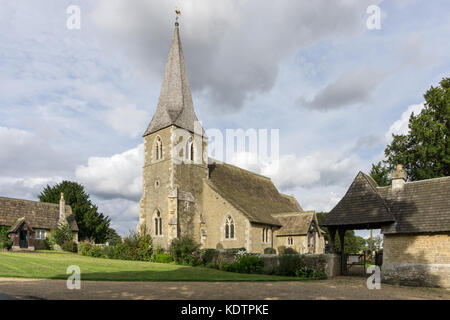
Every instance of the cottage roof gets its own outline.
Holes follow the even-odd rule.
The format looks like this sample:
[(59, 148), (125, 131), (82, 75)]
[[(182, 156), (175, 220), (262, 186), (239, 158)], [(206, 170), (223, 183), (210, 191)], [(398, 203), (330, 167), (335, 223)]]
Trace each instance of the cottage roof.
[[(173, 125), (194, 132), (194, 123), (198, 120), (195, 114), (188, 77), (187, 75), (182, 47), (179, 32), (179, 28), (178, 23), (176, 23), (173, 37), (165, 69), (165, 72), (158, 103), (156, 111), (144, 135), (145, 136), (164, 128)], [(204, 134), (203, 129), (200, 134)]]
[(269, 178), (229, 164), (215, 162), (209, 166), (209, 173), (210, 177), (206, 182), (225, 199), (238, 209), (243, 212), (251, 222), (258, 223), (281, 226), (280, 222), (271, 215), (275, 213), (299, 212), (299, 205), (290, 197), (280, 194), (272, 182)]
[[(0, 197), (0, 225), (13, 226), (17, 220), (24, 217), (33, 229), (55, 229), (58, 227), (59, 217), (59, 204), (48, 203), (42, 202), (18, 199), (4, 197)], [(70, 206), (66, 205), (66, 218), (73, 231), (78, 231), (78, 226), (76, 222)]]

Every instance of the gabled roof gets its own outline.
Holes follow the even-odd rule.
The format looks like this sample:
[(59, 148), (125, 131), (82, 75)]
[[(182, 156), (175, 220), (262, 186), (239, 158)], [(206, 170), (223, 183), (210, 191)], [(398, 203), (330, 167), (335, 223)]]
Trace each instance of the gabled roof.
[(439, 232), (446, 232), (450, 231), (450, 176), (405, 183), (402, 189), (392, 191), (391, 187), (379, 187), (378, 192), (388, 205), (396, 221), (392, 224), (382, 227), (381, 231), (383, 234), (402, 233)]
[(345, 195), (335, 207), (329, 213), (321, 224), (323, 226), (350, 226), (391, 223), (395, 221), (394, 217), (391, 213), (389, 208), (378, 192), (376, 182), (369, 176), (361, 172), (359, 172)]
[[(13, 226), (18, 219), (25, 218), (26, 222), (34, 229), (55, 229), (58, 227), (59, 217), (59, 204), (41, 202), (3, 197), (0, 197), (0, 225)], [(70, 206), (66, 205), (65, 209), (66, 211), (66, 218), (73, 231), (78, 231), (78, 227)]]
[[(156, 111), (144, 135), (145, 136), (164, 128), (173, 125), (194, 132), (194, 123), (198, 120), (195, 114), (189, 82), (187, 75), (182, 47), (179, 32), (178, 22), (176, 23), (173, 37), (165, 69), (165, 73), (161, 89), (158, 103)], [(204, 134), (203, 128), (200, 134)]]
[(315, 220), (317, 228), (318, 228), (317, 220), (316, 220), (314, 211), (308, 211), (292, 214), (282, 214), (272, 215), (279, 221), (282, 226), (277, 232), (277, 236), (287, 236), (306, 235), (308, 232), (312, 221)]
[(23, 224), (26, 224), (29, 229), (33, 232), (34, 231), (30, 224), (26, 221), (25, 217), (21, 217), (23, 218), (19, 218), (14, 224), (8, 231), (8, 233), (16, 233)]
[(298, 212), (298, 204), (295, 204), (290, 197), (286, 197), (279, 193), (272, 181), (268, 178), (232, 165), (217, 162), (209, 166), (209, 179), (205, 181), (218, 193), (231, 204), (239, 210), (248, 218), (250, 222), (281, 226), (280, 222), (271, 215), (275, 213)]

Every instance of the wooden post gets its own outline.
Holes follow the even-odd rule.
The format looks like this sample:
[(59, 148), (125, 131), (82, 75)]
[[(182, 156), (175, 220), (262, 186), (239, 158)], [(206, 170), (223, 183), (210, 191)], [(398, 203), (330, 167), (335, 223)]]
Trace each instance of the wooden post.
[(340, 242), (340, 246), (341, 262), (341, 273), (342, 275), (346, 275), (346, 259), (344, 249), (345, 230), (346, 229), (338, 229), (338, 233)]
[(335, 247), (334, 249), (335, 243), (336, 228), (330, 228), (329, 226), (328, 231), (329, 229), (330, 239), (330, 244), (329, 242), (330, 248), (330, 253), (335, 253)]

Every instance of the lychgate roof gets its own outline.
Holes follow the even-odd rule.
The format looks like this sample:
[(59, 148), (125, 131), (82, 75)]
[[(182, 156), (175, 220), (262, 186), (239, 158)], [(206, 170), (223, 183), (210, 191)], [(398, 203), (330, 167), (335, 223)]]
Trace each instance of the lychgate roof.
[(374, 224), (380, 224), (389, 223), (395, 221), (394, 217), (389, 208), (378, 192), (376, 182), (369, 176), (361, 172), (359, 172), (345, 195), (341, 200), (329, 213), (321, 224), (323, 226), (342, 226), (346, 225), (351, 226)]
[(355, 229), (359, 226), (378, 224), (383, 234), (408, 233), (450, 232), (450, 177), (445, 177), (405, 183), (402, 187), (394, 189), (390, 186), (386, 187), (378, 187), (373, 179), (360, 171), (355, 179), (346, 194), (336, 206), (330, 212), (320, 225), (330, 227), (351, 227)]
[[(145, 136), (171, 125), (174, 125), (192, 132), (194, 132), (194, 123), (198, 120), (195, 114), (188, 77), (187, 75), (182, 47), (180, 39), (178, 23), (176, 25), (174, 35), (170, 49), (165, 69), (165, 73), (161, 89), (158, 103), (156, 111), (144, 135)], [(199, 134), (204, 134), (203, 129)]]
[(287, 197), (279, 193), (275, 186), (269, 178), (262, 176), (232, 165), (216, 162), (210, 166), (210, 179), (206, 182), (225, 199), (238, 209), (243, 212), (251, 222), (281, 226), (280, 222), (271, 215), (275, 213), (298, 212), (299, 204), (293, 201), (291, 197)]
[[(24, 218), (30, 224), (33, 229), (55, 229), (58, 227), (59, 217), (59, 204), (41, 202), (3, 197), (0, 197), (0, 225), (13, 226), (18, 219)], [(66, 218), (73, 231), (78, 231), (78, 227), (70, 206), (66, 205), (65, 209), (66, 211)]]

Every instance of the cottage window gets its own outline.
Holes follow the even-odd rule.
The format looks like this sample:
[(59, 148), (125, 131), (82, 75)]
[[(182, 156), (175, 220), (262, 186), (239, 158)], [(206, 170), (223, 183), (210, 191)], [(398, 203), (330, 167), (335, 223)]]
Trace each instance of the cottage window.
[(157, 211), (155, 217), (154, 221), (155, 223), (155, 235), (157, 236), (161, 236), (162, 234), (162, 220), (161, 215), (159, 211)]
[(294, 244), (294, 241), (292, 237), (288, 237), (288, 245), (291, 246)]
[(35, 238), (38, 240), (45, 240), (46, 238), (46, 231), (41, 229), (37, 229), (39, 230), (35, 230)]
[(269, 241), (269, 230), (271, 229), (267, 228), (263, 228), (262, 231), (262, 242), (264, 243), (268, 243)]
[(225, 239), (234, 239), (235, 234), (234, 221), (231, 216), (228, 216), (225, 223)]

